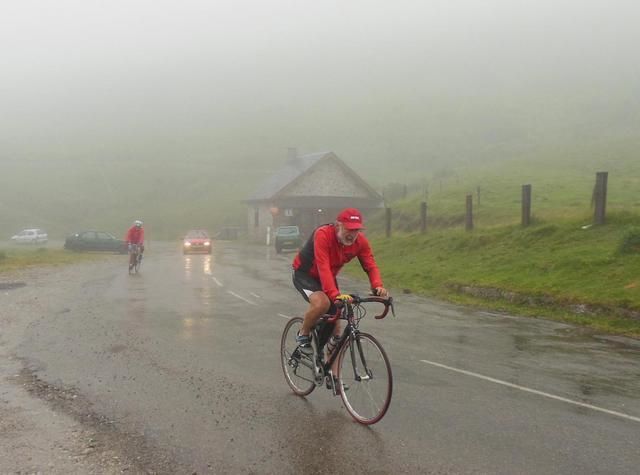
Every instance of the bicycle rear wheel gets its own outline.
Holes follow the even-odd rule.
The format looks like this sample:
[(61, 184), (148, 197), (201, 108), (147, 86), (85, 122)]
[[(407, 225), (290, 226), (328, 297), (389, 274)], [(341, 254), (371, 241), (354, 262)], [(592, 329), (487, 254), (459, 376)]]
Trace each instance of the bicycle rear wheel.
[(285, 378), (294, 393), (301, 396), (305, 396), (311, 393), (316, 387), (314, 379), (314, 364), (312, 358), (301, 354), (297, 350), (298, 344), (295, 337), (302, 326), (303, 319), (299, 317), (294, 317), (286, 324), (282, 335), (281, 344), (281, 363)]
[[(342, 348), (339, 357), (339, 371), (338, 380), (342, 400), (346, 409), (357, 422), (367, 425), (373, 424), (382, 419), (389, 407), (392, 395), (392, 373), (389, 360), (382, 346), (372, 335), (360, 332), (356, 339), (349, 339)], [(348, 386), (348, 390), (342, 390), (344, 385)]]

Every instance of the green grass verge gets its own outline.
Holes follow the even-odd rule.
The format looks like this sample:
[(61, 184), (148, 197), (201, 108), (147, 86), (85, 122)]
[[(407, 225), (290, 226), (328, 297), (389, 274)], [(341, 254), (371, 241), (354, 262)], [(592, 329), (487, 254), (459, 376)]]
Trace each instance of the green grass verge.
[[(457, 229), (438, 229), (425, 234), (396, 235), (389, 239), (374, 236), (372, 240), (376, 257), (387, 286), (457, 302), (527, 315), (544, 317), (586, 325), (603, 331), (640, 337), (640, 320), (629, 316), (629, 312), (640, 312), (640, 231), (627, 213), (610, 214), (608, 225), (582, 229), (583, 220), (554, 223), (540, 223), (525, 229), (515, 225), (494, 227), (467, 232)], [(523, 297), (519, 299), (461, 294), (459, 289), (464, 286), (482, 289), (497, 289)], [(521, 302), (527, 299), (537, 302), (533, 305)], [(588, 308), (587, 312), (578, 312), (579, 308)]]
[[(380, 212), (370, 217), (367, 224), (386, 285), (456, 302), (524, 315), (537, 316), (580, 324), (611, 333), (640, 336), (640, 320), (631, 317), (632, 312), (640, 312), (640, 203), (636, 192), (640, 177), (640, 163), (637, 159), (637, 139), (609, 149), (590, 143), (581, 148), (549, 150), (542, 156), (522, 157), (499, 164), (486, 163), (485, 167), (453, 167), (426, 180), (404, 199), (391, 202), (393, 238), (381, 238), (384, 228), (384, 213)], [(607, 206), (607, 226), (590, 226), (593, 220), (591, 197), (597, 171), (609, 171), (609, 188)], [(533, 225), (525, 230), (519, 226), (520, 216), (521, 184), (533, 184)], [(466, 193), (473, 193), (475, 230), (470, 233), (463, 231)], [(428, 206), (428, 234), (420, 235), (420, 202), (426, 199)], [(478, 207), (478, 188), (482, 202)]]
[(59, 249), (50, 249), (42, 247), (33, 249), (18, 249), (12, 248), (0, 249), (0, 273), (14, 271), (29, 267), (40, 266), (52, 266), (63, 265), (92, 260), (100, 259), (105, 256), (97, 254), (76, 253)]

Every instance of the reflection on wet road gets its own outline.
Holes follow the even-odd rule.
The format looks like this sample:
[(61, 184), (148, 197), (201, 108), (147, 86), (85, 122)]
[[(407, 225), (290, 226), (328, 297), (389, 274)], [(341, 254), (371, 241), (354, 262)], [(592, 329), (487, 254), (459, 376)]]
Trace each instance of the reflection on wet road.
[(201, 269), (197, 269), (198, 274), (201, 271), (205, 275), (209, 276), (212, 274), (213, 260), (213, 256), (211, 255), (196, 256), (190, 255), (183, 255), (184, 262), (185, 278), (190, 280), (192, 273), (194, 265), (202, 266)]
[[(214, 259), (212, 255), (183, 255), (184, 267), (184, 278), (186, 282), (192, 282), (197, 281), (198, 285), (193, 288), (193, 293), (202, 308), (204, 314), (208, 315), (207, 311), (212, 305), (214, 299), (212, 289), (211, 283), (209, 279), (212, 273)], [(180, 337), (184, 340), (191, 340), (195, 334), (201, 335), (208, 333), (211, 320), (211, 316), (201, 316), (199, 319), (192, 316), (186, 316), (182, 319), (183, 325), (183, 330)]]

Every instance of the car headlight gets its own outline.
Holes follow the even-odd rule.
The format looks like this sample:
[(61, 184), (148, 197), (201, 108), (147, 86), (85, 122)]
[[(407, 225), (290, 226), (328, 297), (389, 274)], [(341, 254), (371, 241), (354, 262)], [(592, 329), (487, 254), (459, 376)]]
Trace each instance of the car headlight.
[(206, 246), (210, 246), (210, 242), (206, 241), (208, 242), (204, 242), (205, 247)]
[(190, 242), (186, 242), (185, 240), (184, 245), (186, 247), (192, 246), (191, 245), (191, 243)]

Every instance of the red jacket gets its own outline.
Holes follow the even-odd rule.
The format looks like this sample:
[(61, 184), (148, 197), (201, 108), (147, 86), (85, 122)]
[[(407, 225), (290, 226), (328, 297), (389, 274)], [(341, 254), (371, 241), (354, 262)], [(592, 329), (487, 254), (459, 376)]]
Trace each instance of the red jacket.
[(143, 244), (144, 240), (144, 230), (142, 227), (138, 228), (135, 225), (128, 229), (125, 239), (126, 243), (135, 244)]
[(379, 270), (374, 259), (371, 248), (367, 239), (361, 232), (353, 245), (347, 246), (342, 245), (338, 240), (334, 224), (329, 224), (318, 227), (296, 256), (293, 262), (294, 269), (307, 273), (321, 282), (322, 289), (332, 301), (340, 294), (336, 281), (336, 276), (344, 265), (355, 257), (358, 258), (363, 269), (367, 273), (372, 288), (382, 287), (383, 285)]

